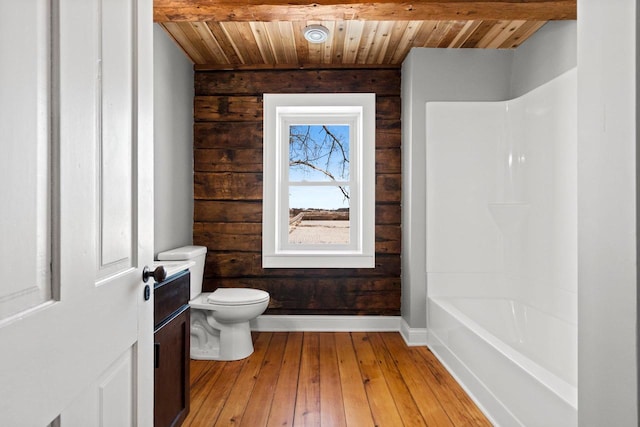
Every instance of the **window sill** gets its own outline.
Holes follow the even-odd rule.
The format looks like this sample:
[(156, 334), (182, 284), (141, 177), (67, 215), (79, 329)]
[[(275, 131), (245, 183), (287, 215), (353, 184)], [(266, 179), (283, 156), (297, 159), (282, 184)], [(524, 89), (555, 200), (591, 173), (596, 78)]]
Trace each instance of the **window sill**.
[(295, 255), (280, 254), (271, 256), (267, 255), (263, 255), (263, 268), (375, 268), (375, 255), (370, 255), (336, 254), (334, 251), (331, 255), (307, 253)]

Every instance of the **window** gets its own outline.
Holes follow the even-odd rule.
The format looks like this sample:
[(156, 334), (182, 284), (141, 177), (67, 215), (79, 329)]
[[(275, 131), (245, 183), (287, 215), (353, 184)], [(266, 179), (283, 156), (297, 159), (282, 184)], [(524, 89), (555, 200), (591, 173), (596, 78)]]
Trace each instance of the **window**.
[(375, 94), (264, 94), (264, 107), (263, 268), (373, 268), (375, 248)]

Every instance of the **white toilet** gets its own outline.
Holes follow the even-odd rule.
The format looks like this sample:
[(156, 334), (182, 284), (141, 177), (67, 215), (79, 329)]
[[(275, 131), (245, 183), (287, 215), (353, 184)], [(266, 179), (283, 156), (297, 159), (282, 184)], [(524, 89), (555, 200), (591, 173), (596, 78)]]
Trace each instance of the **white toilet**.
[(243, 288), (219, 288), (211, 293), (202, 293), (202, 286), (207, 247), (201, 246), (186, 246), (157, 254), (159, 261), (189, 260), (195, 262), (194, 266), (190, 268), (191, 278), (190, 282), (191, 334), (190, 355), (192, 359), (229, 361), (242, 359), (247, 357), (253, 353), (253, 346), (250, 329), (249, 322), (264, 312), (269, 304), (269, 294), (262, 290)]

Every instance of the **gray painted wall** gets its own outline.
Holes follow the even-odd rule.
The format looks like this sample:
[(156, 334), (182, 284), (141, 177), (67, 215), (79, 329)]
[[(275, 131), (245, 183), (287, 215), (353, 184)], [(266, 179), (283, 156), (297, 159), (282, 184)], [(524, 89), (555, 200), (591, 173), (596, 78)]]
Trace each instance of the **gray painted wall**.
[(402, 195), (403, 234), (402, 239), (402, 319), (412, 329), (426, 328), (426, 229), (426, 176), (425, 171), (426, 151), (425, 102), (430, 101), (444, 101), (503, 100), (509, 98), (510, 75), (513, 52), (504, 50), (454, 50), (421, 48), (412, 50), (403, 64), (402, 71), (402, 166), (403, 170)]
[(514, 51), (514, 55), (512, 68), (510, 96), (514, 98), (524, 94), (577, 66), (577, 21), (552, 21), (545, 25)]
[[(413, 328), (423, 328), (426, 287), (424, 276), (425, 251), (424, 232), (424, 103), (429, 100), (475, 99), (482, 94), (484, 100), (519, 96), (577, 64), (578, 68), (578, 245), (579, 387), (579, 426), (638, 426), (638, 316), (637, 267), (638, 263), (637, 220), (638, 105), (640, 82), (637, 71), (639, 50), (639, 10), (635, 0), (604, 2), (597, 0), (578, 0), (578, 23), (549, 23), (516, 51), (506, 64), (488, 64), (481, 51), (472, 64), (445, 52), (441, 54), (422, 49), (413, 51), (403, 65), (403, 248), (403, 319)], [(490, 75), (494, 65), (502, 79), (506, 73), (510, 75), (510, 86), (507, 90)], [(469, 88), (464, 78), (475, 73), (472, 83), (487, 85), (483, 88)], [(449, 61), (445, 64), (434, 65), (436, 61)], [(496, 91), (483, 95), (483, 90)]]
[(193, 213), (193, 120), (194, 76), (192, 64), (181, 50), (159, 25), (154, 24), (154, 208), (154, 254), (169, 249), (192, 243)]
[(598, 0), (578, 0), (578, 284), (578, 360), (578, 420), (580, 426), (637, 426), (638, 422), (637, 237), (637, 121), (638, 103), (637, 90), (638, 6), (635, 0), (602, 1)]
[(439, 49), (418, 48), (411, 51), (402, 66), (402, 95), (403, 127), (402, 131), (403, 181), (402, 316), (409, 328), (426, 328), (426, 250), (425, 227), (426, 209), (425, 140), (425, 103), (429, 101), (501, 101), (519, 96), (576, 66), (576, 22), (550, 22), (514, 51), (509, 50)]

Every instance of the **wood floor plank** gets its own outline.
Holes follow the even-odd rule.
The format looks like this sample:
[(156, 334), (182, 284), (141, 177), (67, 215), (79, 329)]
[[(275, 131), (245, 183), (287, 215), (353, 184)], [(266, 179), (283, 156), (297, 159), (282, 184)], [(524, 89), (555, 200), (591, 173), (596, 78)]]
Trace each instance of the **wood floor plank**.
[(192, 361), (191, 410), (183, 425), (193, 427), (224, 426), (265, 427), (285, 426), (364, 427), (436, 426), (459, 427), (491, 426), (488, 421), (453, 378), (426, 347), (408, 347), (400, 335), (395, 332), (324, 333), (308, 332), (253, 332), (255, 352), (244, 360), (231, 362), (209, 361)]
[(279, 375), (274, 393), (274, 397), (267, 423), (267, 427), (286, 426), (292, 426), (294, 418), (299, 374), (301, 358), (303, 338), (303, 333), (299, 332), (291, 332), (287, 334), (287, 340)]
[(242, 368), (228, 396), (227, 401), (216, 422), (215, 426), (220, 426), (241, 425), (241, 421), (249, 399), (253, 389), (270, 341), (273, 334), (266, 332), (258, 334), (254, 344), (254, 352), (251, 357), (247, 358), (245, 364)]
[(319, 354), (320, 358), (319, 372), (320, 376), (320, 395), (321, 425), (337, 427), (346, 427), (344, 404), (340, 380), (340, 375), (336, 352), (335, 333), (321, 333), (319, 338), (320, 350)]
[(427, 426), (413, 397), (391, 355), (385, 345), (380, 333), (367, 333), (380, 367), (382, 371), (394, 400), (399, 413), (405, 426)]
[(320, 426), (320, 400), (319, 357), (319, 334), (312, 332), (305, 332), (303, 338), (303, 343), (297, 394), (294, 421), (293, 425), (303, 427)]
[(204, 403), (212, 388), (222, 373), (226, 365), (212, 363), (209, 361), (199, 361), (191, 360), (190, 370), (192, 372), (191, 367), (195, 367), (200, 369), (200, 374), (192, 377), (191, 387), (190, 414), (196, 414)]
[(423, 375), (428, 376), (429, 381), (441, 402), (443, 407), (448, 414), (450, 418), (456, 426), (491, 426), (486, 418), (471, 399), (464, 391), (451, 375), (437, 359), (429, 349), (425, 347), (417, 347), (411, 350), (415, 355), (419, 355), (419, 359), (414, 356), (417, 365), (423, 371)]
[(207, 373), (211, 368), (215, 366), (207, 361), (203, 360), (193, 360), (190, 365), (190, 383), (192, 387), (196, 384), (204, 377), (208, 377)]
[(272, 337), (265, 355), (259, 374), (243, 415), (242, 420), (243, 425), (259, 427), (266, 425), (274, 397), (274, 393), (280, 372), (287, 341), (287, 333), (274, 333)]
[(340, 333), (335, 335), (337, 357), (342, 387), (342, 394), (344, 402), (345, 417), (347, 425), (353, 427), (371, 427), (375, 426), (364, 385), (360, 372), (350, 333)]
[(365, 386), (369, 403), (376, 425), (383, 426), (402, 426), (402, 419), (395, 404), (393, 397), (378, 363), (367, 333), (352, 333), (352, 337), (361, 373)]
[(202, 427), (205, 426), (213, 426), (226, 403), (231, 390), (237, 379), (239, 374), (246, 362), (246, 359), (241, 361), (227, 362), (221, 365), (220, 374), (208, 380), (201, 390), (196, 389), (192, 390), (191, 409), (182, 426)]
[(383, 339), (388, 350), (393, 355), (394, 361), (407, 385), (411, 391), (413, 397), (417, 404), (424, 419), (429, 426), (454, 426), (427, 382), (421, 375), (416, 375), (413, 357), (407, 351), (407, 346), (399, 334), (392, 333), (382, 335)]

